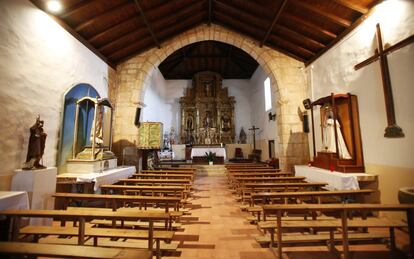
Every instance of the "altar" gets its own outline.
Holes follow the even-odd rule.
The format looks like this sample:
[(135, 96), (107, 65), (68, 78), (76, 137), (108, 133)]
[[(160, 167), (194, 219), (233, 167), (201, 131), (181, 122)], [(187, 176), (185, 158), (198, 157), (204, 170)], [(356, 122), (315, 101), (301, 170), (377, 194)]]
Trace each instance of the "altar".
[(325, 182), (329, 184), (325, 188), (329, 190), (360, 190), (359, 181), (375, 180), (376, 176), (375, 175), (364, 173), (343, 173), (335, 171), (331, 171), (315, 167), (303, 165), (295, 165), (295, 176), (302, 176), (306, 177), (306, 181), (311, 182)]
[(206, 153), (212, 152), (217, 154), (215, 155), (218, 157), (223, 157), (224, 160), (226, 160), (226, 152), (225, 148), (219, 147), (193, 147), (191, 151), (191, 156), (192, 160), (194, 157), (203, 157), (207, 154)]
[(79, 183), (89, 183), (93, 184), (93, 189), (96, 193), (98, 191), (100, 186), (104, 184), (112, 184), (116, 182), (122, 178), (128, 178), (132, 176), (136, 171), (135, 166), (124, 166), (122, 167), (118, 167), (101, 172), (81, 173), (67, 173), (61, 174), (57, 176), (57, 182), (60, 183), (74, 184)]

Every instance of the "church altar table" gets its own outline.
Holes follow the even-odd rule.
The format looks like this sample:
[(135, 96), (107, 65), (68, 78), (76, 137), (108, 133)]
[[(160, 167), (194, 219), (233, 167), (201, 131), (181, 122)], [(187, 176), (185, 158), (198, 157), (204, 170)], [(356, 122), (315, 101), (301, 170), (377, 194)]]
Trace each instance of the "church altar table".
[(13, 209), (29, 209), (29, 204), (28, 193), (24, 191), (0, 191), (0, 210)]
[(208, 152), (207, 153), (211, 151), (211, 152), (216, 153), (217, 158), (218, 157), (223, 157), (225, 161), (226, 159), (226, 152), (225, 148), (219, 147), (193, 147), (191, 151), (191, 158), (196, 157), (204, 157), (206, 152)]
[(62, 179), (69, 178), (76, 178), (76, 182), (80, 183), (85, 182), (89, 183), (94, 182), (94, 191), (97, 191), (101, 185), (108, 184), (112, 184), (116, 182), (122, 178), (128, 178), (133, 175), (136, 171), (135, 166), (122, 166), (124, 167), (119, 167), (103, 171), (102, 173), (98, 172), (99, 173), (67, 173), (58, 175), (57, 177)]
[(325, 188), (329, 190), (359, 190), (358, 177), (364, 177), (368, 175), (365, 173), (344, 173), (333, 171), (332, 173), (331, 171), (315, 167), (312, 167), (304, 165), (295, 165), (295, 176), (302, 176), (306, 177), (306, 181), (311, 182), (325, 182), (329, 184)]

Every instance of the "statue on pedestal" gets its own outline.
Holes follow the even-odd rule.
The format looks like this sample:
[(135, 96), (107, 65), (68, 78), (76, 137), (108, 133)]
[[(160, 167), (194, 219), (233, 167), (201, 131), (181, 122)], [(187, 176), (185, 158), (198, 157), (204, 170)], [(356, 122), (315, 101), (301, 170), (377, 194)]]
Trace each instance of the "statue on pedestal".
[(47, 134), (43, 132), (44, 121), (40, 120), (40, 116), (38, 116), (34, 125), (30, 129), (30, 135), (27, 156), (26, 161), (23, 166), (23, 170), (43, 169), (47, 168), (40, 163), (40, 162), (44, 153), (45, 145)]

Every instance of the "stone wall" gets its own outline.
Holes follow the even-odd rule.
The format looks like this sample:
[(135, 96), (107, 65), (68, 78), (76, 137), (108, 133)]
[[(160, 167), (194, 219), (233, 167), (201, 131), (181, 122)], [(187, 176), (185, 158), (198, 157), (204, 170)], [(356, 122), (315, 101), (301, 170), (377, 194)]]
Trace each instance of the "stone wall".
[(230, 44), (243, 50), (256, 60), (271, 79), (273, 95), (276, 99), (276, 111), (277, 115), (280, 158), (281, 169), (292, 170), (292, 165), (306, 163), (309, 159), (308, 143), (307, 136), (302, 133), (302, 125), (297, 113), (298, 108), (307, 96), (307, 87), (305, 77), (302, 71), (304, 64), (265, 46), (260, 48), (258, 42), (250, 38), (229, 30), (218, 25), (200, 25), (173, 38), (163, 43), (160, 49), (153, 48), (117, 66), (117, 89), (110, 92), (116, 94), (115, 99), (116, 106), (114, 136), (114, 151), (120, 156), (123, 147), (137, 143), (137, 129), (134, 125), (135, 109), (139, 102), (143, 102), (144, 91), (149, 87), (151, 75), (159, 64), (173, 52), (185, 46), (199, 41), (214, 40)]

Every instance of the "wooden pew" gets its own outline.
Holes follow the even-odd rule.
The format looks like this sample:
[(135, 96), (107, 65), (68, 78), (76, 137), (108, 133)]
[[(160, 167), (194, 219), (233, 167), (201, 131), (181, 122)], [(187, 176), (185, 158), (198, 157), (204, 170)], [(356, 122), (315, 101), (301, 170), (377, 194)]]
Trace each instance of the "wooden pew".
[(191, 180), (187, 179), (161, 179), (149, 178), (141, 179), (129, 178), (127, 179), (120, 179), (119, 178), (118, 183), (123, 184), (148, 185), (152, 186), (161, 185), (178, 186), (182, 186), (186, 187), (187, 190), (191, 190), (192, 184)]
[(155, 196), (155, 194), (170, 195), (178, 197), (181, 197), (181, 199), (186, 199), (188, 194), (188, 192), (184, 186), (171, 186), (167, 185), (159, 186), (151, 186), (143, 185), (145, 186), (135, 185), (101, 185), (100, 187), (102, 191), (106, 192), (110, 190), (115, 191), (127, 192), (131, 192), (138, 193), (138, 195), (147, 194), (149, 193), (153, 195), (150, 196)]
[(189, 175), (193, 175), (195, 174), (195, 170), (143, 170), (139, 172), (142, 174), (178, 174)]
[[(251, 206), (254, 206), (256, 200), (261, 200), (263, 204), (267, 204), (269, 200), (274, 199), (285, 199), (285, 203), (287, 203), (287, 198), (293, 198), (297, 199), (310, 198), (316, 200), (313, 198), (328, 197), (340, 197), (342, 198), (351, 196), (364, 195), (370, 194), (376, 191), (369, 189), (362, 190), (352, 190), (330, 191), (309, 191), (287, 192), (269, 192), (251, 193)], [(318, 199), (318, 204), (321, 201)]]
[[(290, 227), (294, 228), (301, 227), (306, 227), (310, 224), (314, 226), (328, 228), (326, 229), (334, 230), (338, 228), (342, 228), (342, 242), (344, 258), (348, 259), (351, 258), (349, 248), (349, 240), (348, 233), (349, 227), (386, 227), (390, 229), (391, 248), (395, 249), (394, 236), (394, 227), (400, 227), (402, 222), (389, 220), (376, 220), (365, 219), (365, 217), (361, 220), (350, 221), (348, 217), (352, 216), (352, 212), (357, 211), (362, 212), (362, 215), (366, 215), (368, 212), (375, 211), (406, 211), (410, 243), (409, 247), (411, 257), (414, 253), (414, 204), (298, 204), (290, 205), (264, 205), (263, 207), (264, 219), (269, 215), (276, 215), (277, 219), (275, 223), (261, 223), (261, 226), (269, 230), (271, 237), (271, 244), (274, 245), (274, 236), (276, 231), (277, 239), (277, 254), (279, 258), (282, 258), (283, 231), (284, 227)], [(308, 222), (293, 224), (295, 223), (284, 223), (288, 221), (282, 221), (282, 215), (286, 212), (297, 212), (297, 211), (320, 212), (336, 212), (340, 213), (340, 218), (339, 222), (333, 222), (313, 221), (318, 223), (306, 223)]]
[(142, 179), (150, 178), (167, 179), (188, 179), (192, 181), (194, 180), (194, 179), (193, 175), (185, 174), (152, 174), (148, 173), (144, 174), (140, 173), (141, 174), (133, 174), (132, 176), (133, 178)]
[(299, 176), (292, 176), (290, 177), (240, 177), (234, 178), (234, 183), (232, 187), (232, 188), (237, 189), (244, 186), (249, 183), (262, 183), (291, 182), (304, 182), (306, 178), (307, 177)]
[(25, 243), (23, 242), (0, 242), (0, 255), (30, 256), (40, 257), (73, 258), (112, 259), (110, 258), (122, 259), (148, 259), (152, 258), (152, 254), (150, 251), (141, 249), (121, 248), (106, 248), (102, 247), (80, 246), (69, 245), (53, 244)]
[(228, 181), (230, 186), (234, 185), (235, 182), (239, 179), (245, 178), (249, 178), (270, 177), (293, 177), (293, 174), (291, 173), (271, 172), (267, 172), (263, 173), (258, 172), (260, 173), (229, 173), (227, 177), (228, 177)]
[[(168, 221), (170, 217), (169, 213), (153, 212), (149, 212), (143, 211), (131, 213), (132, 212), (95, 211), (49, 210), (2, 210), (0, 214), (9, 218), (11, 232), (10, 237), (10, 241), (15, 241), (19, 238), (21, 217), (28, 217), (53, 218), (58, 220), (71, 221), (78, 221), (78, 226), (76, 229), (76, 235), (78, 238), (78, 245), (84, 245), (87, 232), (85, 223), (97, 219), (102, 219), (128, 221), (144, 220), (149, 222), (149, 227), (147, 231), (147, 238), (141, 233), (137, 234), (136, 238), (143, 238), (148, 239), (148, 248), (150, 251), (154, 251), (153, 246), (154, 234), (153, 227), (154, 221)], [(65, 227), (48, 227), (40, 226), (37, 230), (37, 234), (42, 234), (48, 231), (51, 233), (52, 231), (56, 231), (57, 235), (72, 235), (74, 230), (70, 228), (65, 232)], [(156, 254), (159, 259), (160, 253), (160, 239), (172, 239), (174, 232), (168, 231), (163, 231), (161, 237), (156, 240)], [(112, 232), (112, 237), (120, 237), (123, 235), (118, 231), (112, 231), (112, 229), (105, 229), (102, 234), (96, 233), (90, 234), (96, 238), (101, 236), (110, 237)], [(36, 234), (36, 226), (27, 226), (26, 232)]]
[(159, 205), (165, 205), (165, 212), (169, 212), (169, 208), (173, 208), (174, 211), (179, 211), (180, 206), (181, 202), (181, 198), (177, 197), (170, 197), (148, 196), (124, 195), (95, 194), (69, 193), (56, 193), (51, 196), (63, 200), (63, 209), (66, 209), (69, 205), (71, 200), (84, 201), (94, 200), (103, 201), (110, 204), (114, 212), (120, 207), (120, 203), (130, 202), (143, 204), (145, 209), (148, 203)]

